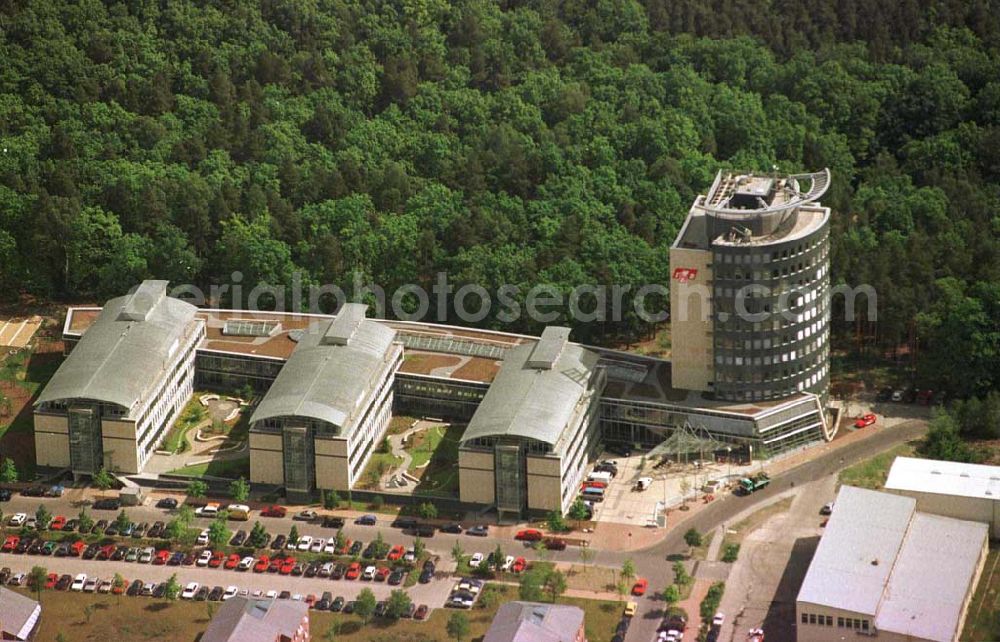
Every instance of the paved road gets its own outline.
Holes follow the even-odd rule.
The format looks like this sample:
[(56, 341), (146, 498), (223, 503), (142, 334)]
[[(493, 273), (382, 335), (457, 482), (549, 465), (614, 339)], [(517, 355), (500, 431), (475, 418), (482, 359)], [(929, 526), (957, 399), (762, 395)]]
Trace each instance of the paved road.
[(639, 601), (639, 609), (626, 638), (626, 642), (648, 642), (655, 639), (656, 629), (662, 618), (664, 604), (655, 595), (673, 580), (671, 565), (665, 561), (669, 556), (685, 554), (688, 549), (682, 536), (690, 527), (707, 534), (723, 523), (731, 523), (734, 517), (752, 507), (761, 504), (793, 487), (821, 479), (900, 444), (920, 437), (928, 430), (925, 420), (909, 420), (886, 430), (880, 430), (866, 438), (824, 453), (784, 473), (774, 476), (768, 487), (748, 497), (725, 496), (669, 530), (663, 540), (648, 548), (630, 553), (615, 554), (618, 559), (630, 557), (635, 561), (639, 574), (650, 580), (650, 593)]

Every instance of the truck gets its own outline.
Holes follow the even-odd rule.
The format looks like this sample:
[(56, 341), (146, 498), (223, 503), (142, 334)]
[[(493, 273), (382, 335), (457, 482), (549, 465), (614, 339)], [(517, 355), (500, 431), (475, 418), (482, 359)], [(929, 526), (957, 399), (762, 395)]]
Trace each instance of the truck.
[(742, 494), (747, 495), (751, 494), (769, 485), (770, 479), (766, 473), (761, 472), (753, 476), (744, 478), (739, 481), (739, 488)]

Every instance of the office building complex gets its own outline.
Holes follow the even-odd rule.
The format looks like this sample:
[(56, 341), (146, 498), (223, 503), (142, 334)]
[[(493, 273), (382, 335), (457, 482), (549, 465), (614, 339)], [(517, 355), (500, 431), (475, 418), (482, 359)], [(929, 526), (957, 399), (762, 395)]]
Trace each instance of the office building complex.
[(599, 441), (598, 403), (605, 383), (605, 373), (598, 366), (599, 357), (595, 352), (568, 342), (569, 328), (547, 327), (537, 343), (519, 346), (509, 351), (496, 377), (477, 408), (464, 434), (459, 453), (460, 492), (463, 501), (496, 505), (500, 514), (520, 515), (523, 510), (565, 512), (575, 498), (586, 467)]
[(130, 294), (109, 301), (57, 371), (36, 400), (34, 414), (36, 458), (38, 465), (71, 469), (75, 474), (92, 475), (101, 467), (125, 473), (139, 473), (192, 394), (195, 352), (204, 335), (204, 321), (196, 316), (196, 307), (166, 295), (167, 281), (145, 281)]
[(367, 305), (347, 304), (333, 320), (316, 322), (297, 335), (297, 345), (251, 417), (250, 442), (250, 481), (280, 485), (290, 494), (309, 496), (316, 489), (349, 490), (360, 476), (373, 451), (381, 443), (389, 424), (393, 402), (394, 375), (402, 360), (403, 349), (392, 329), (365, 317)]
[(759, 401), (785, 398), (803, 392), (814, 393), (825, 399), (829, 380), (829, 260), (828, 225), (831, 211), (817, 202), (829, 186), (829, 171), (786, 176), (742, 174), (720, 171), (707, 194), (696, 199), (670, 251), (672, 354), (673, 384), (679, 388), (712, 393), (715, 399), (735, 401)]

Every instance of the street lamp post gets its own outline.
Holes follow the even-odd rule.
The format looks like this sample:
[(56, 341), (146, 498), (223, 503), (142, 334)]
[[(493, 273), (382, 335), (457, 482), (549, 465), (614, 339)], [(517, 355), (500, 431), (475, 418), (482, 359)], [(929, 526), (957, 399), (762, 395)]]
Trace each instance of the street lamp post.
[(726, 483), (728, 484), (730, 482), (731, 472), (731, 455), (732, 449), (731, 445), (726, 447), (727, 457), (727, 462), (728, 468), (727, 479)]

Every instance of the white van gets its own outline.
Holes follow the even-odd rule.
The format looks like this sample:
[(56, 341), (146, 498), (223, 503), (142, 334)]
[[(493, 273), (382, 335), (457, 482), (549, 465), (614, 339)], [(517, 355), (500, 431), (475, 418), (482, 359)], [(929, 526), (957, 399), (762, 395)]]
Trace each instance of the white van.
[(640, 491), (644, 491), (648, 489), (651, 485), (653, 481), (651, 477), (642, 477), (637, 480), (635, 486), (635, 490)]
[(608, 484), (612, 481), (613, 477), (610, 472), (590, 472), (587, 477), (588, 481), (595, 481), (602, 482)]

